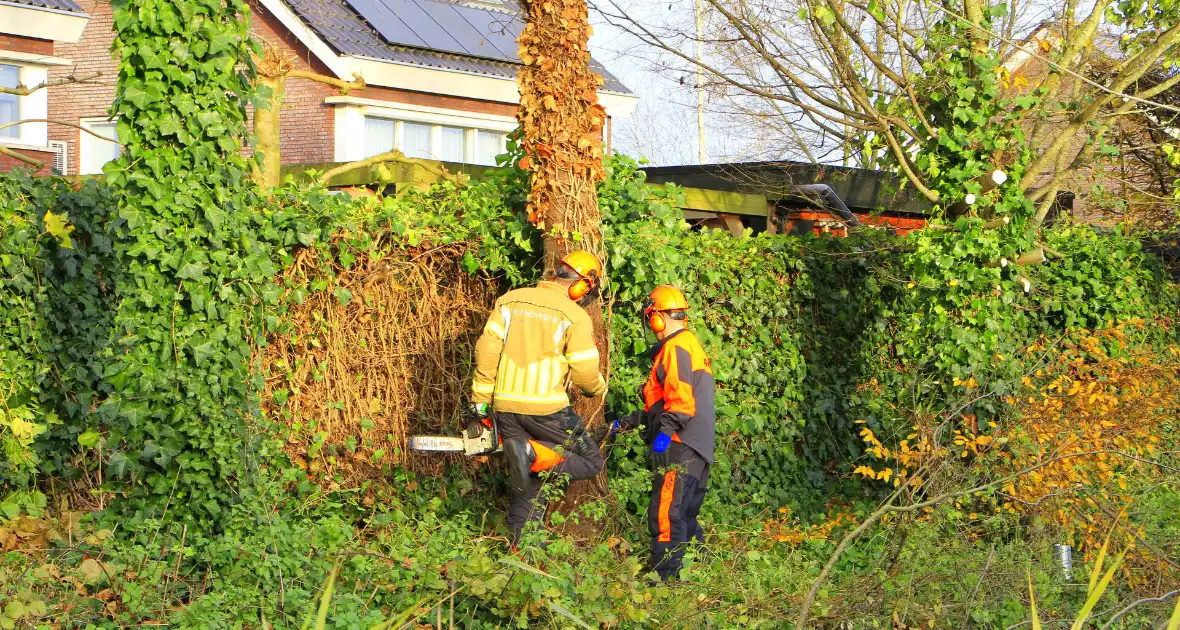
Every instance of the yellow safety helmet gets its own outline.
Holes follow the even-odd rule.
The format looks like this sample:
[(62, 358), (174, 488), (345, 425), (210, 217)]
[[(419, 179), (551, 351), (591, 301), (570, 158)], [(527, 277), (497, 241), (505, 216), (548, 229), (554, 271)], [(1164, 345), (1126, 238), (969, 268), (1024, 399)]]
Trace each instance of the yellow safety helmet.
[(655, 333), (663, 332), (667, 326), (666, 314), (673, 319), (685, 319), (689, 306), (687, 300), (682, 292), (672, 285), (660, 285), (653, 290), (644, 304), (644, 315), (649, 325)]
[(578, 250), (569, 253), (561, 259), (562, 264), (578, 275), (579, 280), (569, 287), (569, 298), (575, 301), (580, 301), (598, 287), (602, 276), (602, 266), (599, 260), (592, 254), (583, 250)]

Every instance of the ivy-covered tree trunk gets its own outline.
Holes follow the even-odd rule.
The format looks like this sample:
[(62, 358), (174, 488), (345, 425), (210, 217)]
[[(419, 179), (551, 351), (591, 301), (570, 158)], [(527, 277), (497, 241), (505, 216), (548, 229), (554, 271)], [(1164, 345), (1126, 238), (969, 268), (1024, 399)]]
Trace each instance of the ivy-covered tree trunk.
[(256, 238), (251, 169), (242, 151), (253, 66), (246, 5), (240, 0), (124, 0), (113, 3), (119, 73), (114, 109), (124, 154), (105, 168), (111, 185), (119, 192), (115, 249), (123, 272), (113, 283), (118, 300), (112, 344), (101, 358), (108, 395), (97, 411), (109, 432), (106, 474), (123, 496), (122, 511), (150, 517), (164, 514), (205, 531), (218, 528), (227, 506), (238, 502), (252, 467), (246, 453), (253, 446), (247, 422), (257, 409), (250, 359), (261, 301), (259, 287), (277, 271)]
[[(520, 165), (531, 173), (528, 207), (530, 221), (543, 230), (545, 270), (550, 273), (565, 253), (584, 248), (604, 259), (600, 233), (601, 214), (597, 202), (597, 184), (604, 178), (602, 132), (606, 116), (596, 94), (602, 80), (590, 69), (588, 10), (584, 0), (523, 0), (526, 24), (519, 40), (519, 55), (524, 65), (518, 78), (521, 97), (518, 118), (522, 128), (524, 157)], [(602, 373), (609, 371), (609, 340), (600, 299), (587, 309), (594, 323)], [(574, 407), (591, 426), (601, 421), (604, 401), (581, 399)], [(574, 488), (570, 494), (574, 500), (589, 488)]]

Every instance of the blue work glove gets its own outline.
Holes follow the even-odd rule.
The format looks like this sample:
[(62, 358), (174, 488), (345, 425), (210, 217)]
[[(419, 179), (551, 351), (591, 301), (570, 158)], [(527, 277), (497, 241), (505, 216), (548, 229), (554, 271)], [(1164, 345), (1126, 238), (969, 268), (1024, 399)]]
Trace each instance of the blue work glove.
[(652, 451), (656, 453), (664, 453), (670, 445), (672, 441), (671, 436), (666, 433), (662, 432), (655, 438), (652, 447)]
[(664, 469), (671, 465), (671, 454), (668, 449), (672, 441), (672, 437), (666, 433), (660, 432), (653, 442), (650, 455), (649, 456), (651, 467), (654, 471), (659, 471)]

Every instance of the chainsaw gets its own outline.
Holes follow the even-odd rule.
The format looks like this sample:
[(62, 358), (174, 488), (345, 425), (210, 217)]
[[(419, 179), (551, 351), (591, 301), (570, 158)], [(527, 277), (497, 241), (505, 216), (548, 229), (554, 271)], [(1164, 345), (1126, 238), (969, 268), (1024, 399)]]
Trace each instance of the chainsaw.
[(494, 421), (490, 418), (470, 421), (461, 436), (412, 436), (409, 440), (409, 449), (417, 451), (455, 453), (461, 453), (468, 456), (485, 455), (503, 450)]

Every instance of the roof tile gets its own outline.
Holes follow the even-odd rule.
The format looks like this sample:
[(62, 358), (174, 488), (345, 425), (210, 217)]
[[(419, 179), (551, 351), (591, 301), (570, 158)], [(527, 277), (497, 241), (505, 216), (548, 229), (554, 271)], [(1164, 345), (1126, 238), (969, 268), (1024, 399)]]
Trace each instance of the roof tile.
[(37, 7), (79, 13), (85, 13), (84, 9), (74, 0), (5, 0), (5, 1)]

